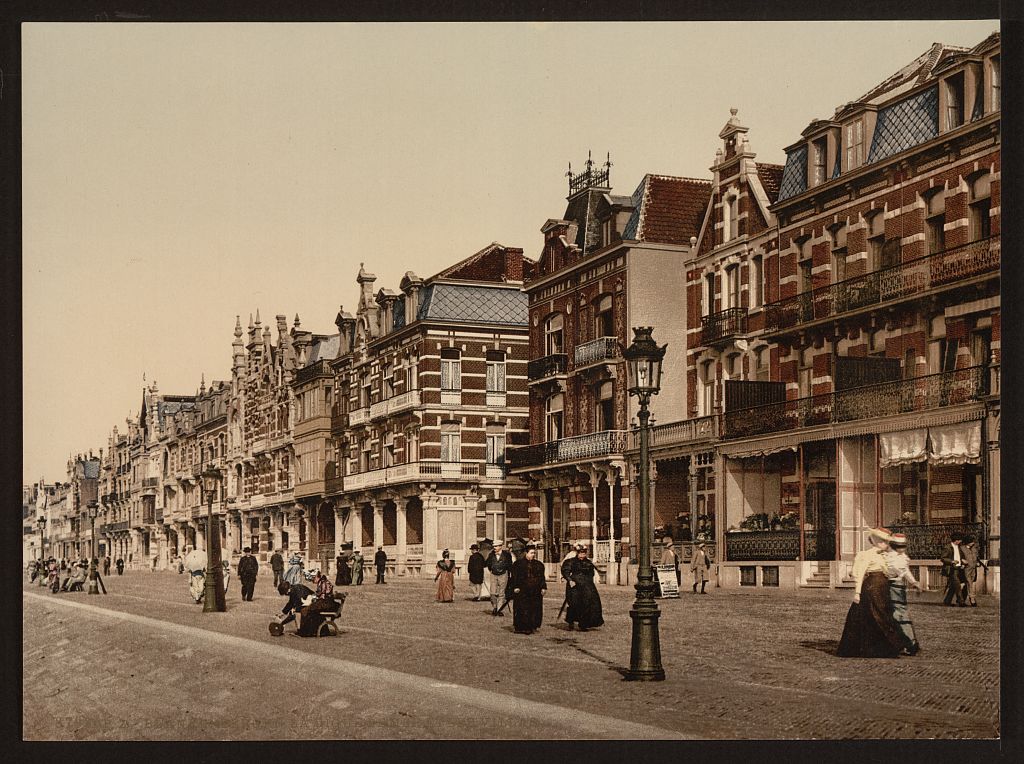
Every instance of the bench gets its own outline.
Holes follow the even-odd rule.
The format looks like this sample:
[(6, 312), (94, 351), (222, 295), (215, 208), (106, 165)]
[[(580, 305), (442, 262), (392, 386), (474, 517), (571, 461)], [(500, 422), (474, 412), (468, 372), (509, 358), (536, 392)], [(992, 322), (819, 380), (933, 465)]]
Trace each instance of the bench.
[(343, 592), (335, 595), (339, 603), (337, 611), (320, 611), (319, 615), (324, 619), (317, 632), (317, 637), (328, 636), (338, 636), (338, 629), (335, 620), (340, 617), (346, 599), (348, 594)]

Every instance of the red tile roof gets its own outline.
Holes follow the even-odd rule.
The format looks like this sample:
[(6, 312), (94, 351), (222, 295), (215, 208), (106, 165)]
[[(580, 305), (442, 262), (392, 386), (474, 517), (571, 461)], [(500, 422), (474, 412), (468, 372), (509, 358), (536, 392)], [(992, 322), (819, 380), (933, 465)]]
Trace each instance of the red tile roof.
[(648, 175), (646, 179), (639, 224), (636, 239), (642, 241), (671, 244), (688, 244), (691, 237), (698, 236), (711, 192), (711, 181), (707, 180), (658, 175)]
[(783, 165), (763, 163), (756, 163), (758, 177), (770, 203), (774, 203), (777, 200), (784, 168)]

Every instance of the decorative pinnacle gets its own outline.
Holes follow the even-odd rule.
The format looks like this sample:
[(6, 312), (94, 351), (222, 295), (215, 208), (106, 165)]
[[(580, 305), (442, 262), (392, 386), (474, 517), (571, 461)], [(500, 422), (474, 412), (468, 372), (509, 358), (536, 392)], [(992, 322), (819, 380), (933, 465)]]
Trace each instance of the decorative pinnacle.
[(240, 315), (236, 315), (236, 326), (234, 332), (234, 336), (239, 339), (242, 337), (242, 330), (240, 322)]

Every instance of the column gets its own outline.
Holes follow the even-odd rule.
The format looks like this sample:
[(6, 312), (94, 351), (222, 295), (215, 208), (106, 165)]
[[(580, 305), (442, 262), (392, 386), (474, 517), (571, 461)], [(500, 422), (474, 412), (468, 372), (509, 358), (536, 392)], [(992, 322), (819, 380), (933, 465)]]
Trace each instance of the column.
[(569, 539), (571, 543), (576, 543), (590, 540), (590, 510), (583, 498), (584, 488), (575, 484), (569, 487)]
[(374, 551), (379, 547), (383, 545), (383, 501), (379, 500), (372, 501), (373, 513), (373, 543)]
[(362, 521), (361, 508), (357, 505), (353, 505), (350, 510), (350, 520), (349, 524), (351, 531), (350, 539), (353, 543), (353, 550), (361, 548), (362, 532)]
[(397, 546), (396, 563), (396, 575), (406, 575), (405, 571), (407, 536), (407, 513), (406, 500), (400, 496), (395, 499), (396, 509), (396, 542)]
[(335, 532), (334, 536), (335, 540), (335, 547), (333, 551), (335, 557), (340, 553), (343, 540), (344, 525), (342, 519), (342, 511), (340, 507), (335, 506), (334, 511), (334, 522)]
[(440, 551), (437, 545), (437, 496), (431, 493), (422, 496), (423, 508), (423, 570), (425, 574), (433, 576), (433, 562), (440, 558)]
[(609, 466), (608, 470), (604, 473), (608, 487), (609, 505), (609, 559), (608, 568), (609, 572), (607, 580), (608, 583), (617, 585), (619, 582), (619, 575), (618, 564), (616, 560), (615, 548), (616, 540), (614, 490), (616, 473), (618, 470), (613, 466)]
[(528, 539), (538, 545), (538, 559), (542, 560), (546, 560), (543, 528), (543, 517), (540, 504), (540, 492), (536, 487), (532, 487), (527, 491), (528, 507)]

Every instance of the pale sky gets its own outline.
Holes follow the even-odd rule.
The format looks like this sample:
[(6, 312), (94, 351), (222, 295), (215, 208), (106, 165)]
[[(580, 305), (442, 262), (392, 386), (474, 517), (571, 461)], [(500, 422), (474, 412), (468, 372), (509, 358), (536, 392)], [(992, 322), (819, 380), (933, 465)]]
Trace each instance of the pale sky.
[(261, 314), (264, 324), (299, 313), (304, 330), (330, 334), (339, 305), (355, 312), (359, 262), (378, 276), (375, 287), (395, 289), (407, 269), (425, 278), (496, 241), (538, 257), (543, 223), (564, 213), (567, 163), (580, 170), (590, 148), (600, 162), (611, 151), (613, 192), (629, 195), (647, 172), (709, 178), (720, 129), (736, 106), (760, 161), (784, 162), (784, 150), (814, 118), (827, 118), (937, 42), (971, 47), (999, 27), (994, 21), (461, 24), (24, 24), (23, 28), (23, 201), (24, 481), (64, 480), (68, 454), (105, 448), (112, 428), (138, 412), (144, 375), (164, 393), (193, 394), (201, 379), (229, 379), (235, 315)]

